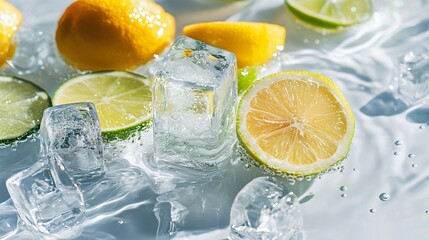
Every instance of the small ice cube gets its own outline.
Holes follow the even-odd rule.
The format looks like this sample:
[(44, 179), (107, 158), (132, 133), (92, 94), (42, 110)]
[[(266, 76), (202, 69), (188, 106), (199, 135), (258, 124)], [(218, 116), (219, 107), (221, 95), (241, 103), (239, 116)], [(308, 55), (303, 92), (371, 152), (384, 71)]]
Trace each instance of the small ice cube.
[(52, 153), (58, 154), (63, 160), (67, 170), (77, 182), (81, 182), (82, 180), (96, 177), (105, 174), (105, 169), (103, 155), (103, 149), (99, 119), (95, 107), (92, 103), (75, 103), (52, 107), (45, 110), (41, 125), (40, 132), (41, 146), (42, 156)]
[(83, 197), (80, 189), (66, 171), (61, 158), (57, 155), (49, 155), (46, 159), (40, 160), (30, 167), (10, 177), (6, 182), (7, 189), (16, 208), (20, 217), (24, 223), (32, 228), (45, 234), (51, 234), (56, 237), (61, 238), (70, 238), (77, 237), (81, 232), (83, 223), (85, 219)]
[(234, 54), (208, 45), (193, 39), (181, 36), (175, 42), (159, 64), (159, 68), (154, 78), (153, 102), (154, 110), (154, 157), (158, 164), (172, 165), (197, 169), (207, 171), (216, 170), (220, 164), (232, 154), (232, 146), (234, 142), (235, 126), (234, 122), (237, 94), (237, 80), (236, 59)]
[(410, 104), (414, 104), (421, 100), (429, 95), (429, 49), (425, 48), (418, 48), (407, 53), (398, 58), (399, 65), (398, 74), (393, 80), (390, 87), (396, 96), (398, 98)]
[(296, 195), (288, 189), (285, 185), (275, 178), (271, 177), (260, 177), (253, 180), (249, 183), (239, 192), (234, 201), (231, 209), (230, 226), (230, 237), (234, 240), (242, 239), (253, 240), (298, 240), (303, 238), (303, 234), (302, 230), (303, 224), (303, 217), (300, 210)]

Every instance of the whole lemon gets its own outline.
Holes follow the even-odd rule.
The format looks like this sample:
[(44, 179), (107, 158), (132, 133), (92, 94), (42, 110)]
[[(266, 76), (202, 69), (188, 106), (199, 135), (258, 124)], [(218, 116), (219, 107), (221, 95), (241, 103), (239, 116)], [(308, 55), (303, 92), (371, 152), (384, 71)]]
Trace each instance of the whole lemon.
[(22, 16), (20, 12), (14, 6), (9, 3), (5, 1), (0, 1), (0, 66), (4, 64), (7, 60), (13, 57), (15, 50), (14, 36), (19, 27), (22, 22)]
[(134, 69), (152, 59), (154, 55), (162, 52), (171, 42), (174, 38), (175, 32), (175, 22), (174, 17), (164, 11), (162, 7), (149, 0), (78, 0), (70, 5), (65, 11), (59, 21), (56, 33), (56, 41), (58, 49), (65, 61), (77, 68), (83, 70), (129, 70)]

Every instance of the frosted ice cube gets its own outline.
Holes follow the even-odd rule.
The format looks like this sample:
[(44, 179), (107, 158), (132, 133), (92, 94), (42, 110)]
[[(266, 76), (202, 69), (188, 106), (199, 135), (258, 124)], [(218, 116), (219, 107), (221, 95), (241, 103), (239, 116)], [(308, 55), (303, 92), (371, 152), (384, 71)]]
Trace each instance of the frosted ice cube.
[(41, 149), (43, 155), (54, 153), (58, 154), (63, 160), (68, 172), (79, 182), (88, 179), (103, 175), (105, 170), (103, 155), (103, 149), (99, 119), (95, 107), (92, 103), (73, 103), (52, 107), (45, 110), (40, 129)]
[(32, 228), (45, 234), (51, 234), (56, 237), (63, 238), (72, 238), (78, 236), (81, 232), (83, 223), (85, 219), (84, 210), (84, 204), (82, 194), (79, 188), (66, 171), (61, 159), (58, 155), (51, 155), (44, 159), (39, 161), (27, 169), (15, 174), (6, 181), (8, 191), (20, 217), (24, 223)]
[(429, 95), (429, 49), (425, 48), (418, 48), (407, 53), (398, 58), (399, 65), (398, 74), (393, 80), (390, 87), (393, 91), (396, 97), (410, 104), (416, 103)]
[(237, 95), (236, 62), (235, 55), (229, 52), (215, 48), (193, 39), (181, 36), (175, 42), (158, 66), (158, 70), (154, 78), (154, 94), (153, 98), (154, 114), (154, 156), (158, 164), (172, 165), (204, 170), (215, 170), (226, 159), (232, 154), (232, 147), (234, 140), (235, 127), (234, 120)]
[(13, 206), (13, 204), (2, 204), (4, 203), (0, 204), (0, 238), (6, 237), (11, 235), (12, 234), (13, 234), (17, 227), (18, 219), (16, 210)]
[(303, 235), (302, 236), (303, 217), (300, 210), (296, 195), (292, 192), (281, 182), (275, 178), (271, 177), (260, 177), (253, 180), (244, 187), (237, 195), (234, 201), (231, 209), (230, 226), (230, 236), (232, 240), (240, 239), (263, 240), (295, 240), (302, 239)]

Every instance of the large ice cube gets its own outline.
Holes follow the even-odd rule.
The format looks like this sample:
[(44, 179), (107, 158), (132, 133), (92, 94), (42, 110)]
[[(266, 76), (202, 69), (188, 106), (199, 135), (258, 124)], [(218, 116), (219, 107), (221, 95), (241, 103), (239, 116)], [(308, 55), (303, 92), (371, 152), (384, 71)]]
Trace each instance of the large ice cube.
[(397, 77), (395, 77), (390, 87), (393, 91), (396, 96), (402, 100), (410, 104), (413, 104), (421, 100), (429, 95), (429, 49), (425, 48), (418, 48), (403, 55), (398, 59), (399, 63), (399, 68)]
[(236, 106), (237, 93), (236, 62), (235, 55), (231, 53), (205, 44), (190, 38), (181, 36), (175, 42), (165, 57), (159, 64), (159, 69), (155, 75), (153, 96), (154, 116), (154, 143), (155, 147), (154, 156), (156, 161), (160, 164), (174, 165), (204, 170), (215, 170), (226, 159), (231, 155), (235, 129), (234, 119)]
[(16, 231), (18, 220), (16, 209), (13, 206), (13, 204), (7, 204), (7, 201), (5, 205), (5, 203), (0, 204), (0, 239), (4, 239), (3, 238), (11, 235)]
[(302, 234), (303, 218), (299, 206), (296, 195), (292, 192), (281, 182), (275, 178), (271, 177), (260, 177), (253, 180), (244, 187), (237, 195), (232, 205), (230, 219), (230, 237), (234, 240), (238, 239), (257, 240), (298, 240), (303, 238)]
[(95, 108), (92, 103), (73, 103), (52, 107), (45, 110), (41, 125), (40, 132), (42, 155), (53, 153), (58, 154), (63, 160), (68, 172), (79, 182), (86, 179), (103, 175), (105, 170), (103, 155), (103, 149), (99, 119)]
[(58, 155), (51, 155), (44, 159), (39, 161), (27, 169), (15, 174), (6, 181), (8, 191), (20, 217), (26, 224), (34, 229), (46, 234), (51, 234), (56, 237), (63, 238), (72, 238), (78, 236), (81, 232), (83, 223), (85, 219), (84, 210), (84, 204), (82, 194), (79, 188), (66, 171), (61, 159)]

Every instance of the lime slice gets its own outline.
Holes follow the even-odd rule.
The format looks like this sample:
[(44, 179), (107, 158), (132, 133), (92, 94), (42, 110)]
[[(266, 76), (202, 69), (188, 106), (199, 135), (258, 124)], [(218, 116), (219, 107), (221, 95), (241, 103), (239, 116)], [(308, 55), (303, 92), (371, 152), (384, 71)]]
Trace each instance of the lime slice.
[(152, 109), (151, 105), (152, 99), (151, 87), (148, 79), (142, 76), (133, 73), (122, 71), (106, 71), (104, 72), (99, 72), (78, 76), (69, 80), (59, 87), (55, 93), (52, 101), (54, 106), (63, 104), (79, 102), (92, 102), (96, 107), (100, 122), (102, 134), (108, 140), (116, 138), (122, 139), (126, 138), (132, 133), (139, 129), (141, 130), (147, 128), (151, 122), (151, 113)]
[(245, 93), (240, 102), (237, 117), (237, 128), (238, 136), (244, 148), (258, 166), (281, 174), (299, 176), (306, 176), (315, 175), (326, 170), (346, 157), (354, 134), (354, 116), (347, 102), (336, 85), (330, 80), (322, 75), (301, 71), (288, 71), (269, 75), (254, 83)]
[(258, 75), (260, 68), (261, 67), (244, 67), (246, 68), (242, 68), (238, 69), (238, 94), (241, 94), (250, 87), (250, 86), (256, 79)]
[(372, 5), (370, 0), (286, 0), (286, 4), (292, 13), (298, 18), (304, 22), (317, 27), (332, 29), (349, 26), (366, 21), (372, 16)]
[(49, 95), (39, 87), (32, 83), (25, 80), (14, 77), (4, 76), (0, 76), (0, 143), (9, 143), (16, 140), (25, 138), (29, 134), (38, 129), (43, 115), (43, 110), (51, 105)]

